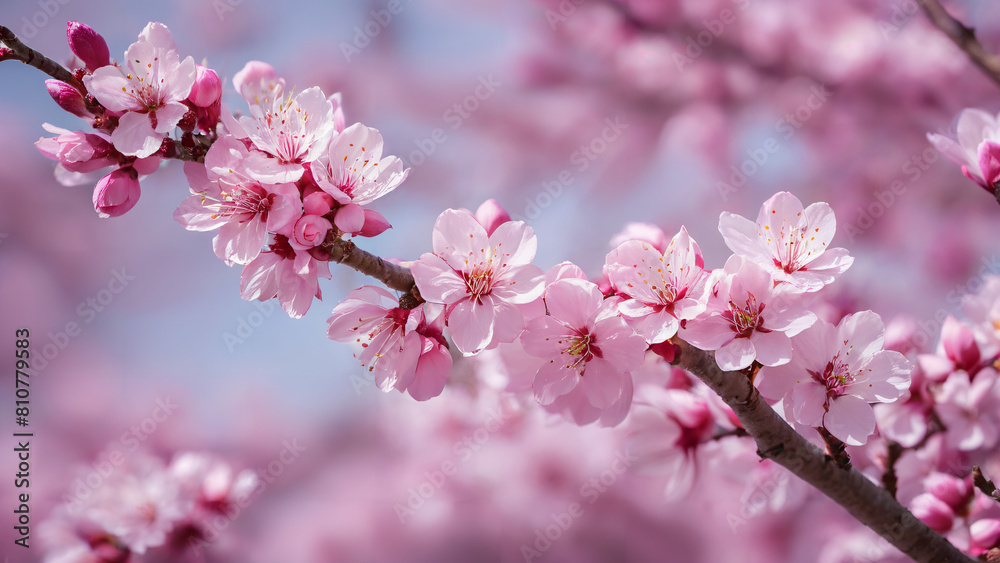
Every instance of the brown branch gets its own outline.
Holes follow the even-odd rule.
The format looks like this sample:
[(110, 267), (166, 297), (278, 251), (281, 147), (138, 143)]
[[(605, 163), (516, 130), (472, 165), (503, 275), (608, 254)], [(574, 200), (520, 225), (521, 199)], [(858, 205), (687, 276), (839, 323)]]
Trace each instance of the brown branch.
[(400, 299), (400, 306), (406, 309), (414, 309), (423, 302), (413, 277), (409, 269), (392, 263), (359, 248), (351, 241), (336, 238), (325, 242), (320, 248), (329, 252), (329, 261), (346, 265), (362, 273), (379, 280), (388, 287), (403, 293)]
[(918, 563), (970, 563), (974, 561), (929, 528), (898, 503), (888, 491), (879, 487), (855, 469), (842, 469), (821, 450), (795, 431), (766, 403), (744, 374), (722, 371), (716, 363), (713, 353), (700, 350), (677, 338), (680, 354), (675, 364), (698, 377), (710, 387), (732, 408), (744, 427), (756, 442), (759, 455), (780, 464), (842, 506), (859, 521), (869, 527)]
[(938, 0), (921, 0), (920, 3), (932, 24), (948, 36), (957, 46), (963, 50), (976, 65), (980, 67), (984, 74), (1000, 86), (1000, 57), (986, 50), (976, 37), (974, 29), (968, 27), (950, 15)]
[(86, 93), (86, 89), (80, 80), (68, 70), (58, 63), (22, 43), (13, 31), (6, 27), (0, 25), (0, 41), (9, 49), (0, 60), (17, 60), (34, 67), (55, 79), (69, 84), (82, 93)]
[(983, 474), (979, 466), (976, 464), (973, 468), (973, 483), (979, 490), (991, 498), (999, 502), (1000, 502), (1000, 493), (992, 480), (988, 480)]

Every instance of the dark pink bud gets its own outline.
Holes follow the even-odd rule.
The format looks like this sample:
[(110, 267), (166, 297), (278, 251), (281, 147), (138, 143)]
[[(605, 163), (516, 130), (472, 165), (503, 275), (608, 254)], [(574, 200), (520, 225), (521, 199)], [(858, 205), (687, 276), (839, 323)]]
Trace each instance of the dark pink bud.
[(321, 191), (316, 191), (303, 198), (304, 210), (305, 214), (322, 216), (328, 213), (332, 208), (334, 201), (331, 195)]
[(202, 108), (209, 107), (221, 98), (222, 92), (222, 86), (220, 78), (215, 71), (202, 65), (197, 65), (195, 81), (188, 99), (195, 105)]
[(86, 25), (75, 21), (70, 21), (67, 25), (67, 37), (69, 45), (74, 54), (83, 61), (87, 70), (91, 72), (99, 68), (110, 64), (110, 53), (105, 39), (93, 29)]
[(971, 329), (953, 317), (949, 315), (943, 324), (941, 338), (946, 355), (960, 368), (968, 371), (975, 367), (980, 360), (981, 354)]
[(984, 519), (974, 522), (970, 527), (970, 531), (972, 543), (984, 551), (1000, 546), (1000, 520), (992, 519)]
[(932, 494), (925, 493), (914, 498), (910, 505), (910, 509), (914, 516), (923, 522), (935, 531), (942, 534), (951, 530), (954, 524), (955, 514), (949, 506)]
[(221, 100), (217, 100), (215, 103), (207, 107), (197, 109), (197, 122), (198, 128), (207, 133), (214, 131), (221, 118)]
[(927, 491), (934, 496), (944, 502), (956, 512), (959, 512), (969, 499), (969, 484), (964, 480), (950, 475), (935, 472), (930, 474), (924, 481), (924, 485)]
[(295, 222), (293, 229), (293, 235), (295, 243), (305, 248), (309, 248), (317, 246), (323, 243), (326, 237), (327, 232), (332, 228), (330, 221), (322, 217), (315, 215), (304, 215)]
[(391, 224), (387, 221), (385, 217), (376, 211), (368, 209), (364, 209), (364, 224), (361, 230), (358, 234), (364, 237), (373, 237), (378, 235), (391, 228)]
[(500, 225), (511, 220), (509, 214), (500, 205), (495, 199), (489, 199), (482, 204), (476, 211), (475, 216), (477, 220), (486, 230), (490, 236), (496, 229)]
[(138, 174), (134, 168), (130, 167), (118, 169), (104, 177), (97, 183), (93, 196), (93, 203), (100, 217), (104, 218), (120, 216), (134, 207), (140, 195), (140, 186), (138, 180)]
[(994, 188), (1000, 180), (1000, 144), (985, 139), (978, 147), (978, 153), (980, 170), (986, 183), (990, 188)]
[(44, 81), (48, 92), (52, 98), (62, 109), (79, 117), (84, 118), (93, 118), (93, 114), (87, 110), (86, 103), (81, 93), (75, 88), (64, 82), (52, 79)]

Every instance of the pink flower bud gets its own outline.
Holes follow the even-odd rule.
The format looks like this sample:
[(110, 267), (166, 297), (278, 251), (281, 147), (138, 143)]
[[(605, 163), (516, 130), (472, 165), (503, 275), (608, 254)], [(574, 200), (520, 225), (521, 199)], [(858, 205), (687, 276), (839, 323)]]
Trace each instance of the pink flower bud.
[(475, 216), (477, 220), (486, 230), (488, 235), (492, 235), (495, 230), (500, 225), (511, 220), (509, 214), (500, 205), (495, 199), (489, 199), (482, 204), (476, 211)]
[(979, 349), (971, 329), (953, 317), (949, 315), (943, 324), (941, 336), (943, 346), (948, 357), (961, 369), (970, 370), (977, 365), (981, 357)]
[(277, 79), (277, 75), (273, 67), (266, 63), (259, 61), (251, 61), (245, 64), (243, 69), (236, 74), (233, 79), (233, 83), (236, 91), (242, 93), (243, 86), (249, 84), (258, 84), (263, 80), (273, 81)]
[(45, 81), (48, 92), (52, 98), (62, 109), (79, 117), (84, 118), (93, 118), (93, 114), (87, 110), (85, 101), (81, 93), (75, 88), (64, 82), (52, 79)]
[(989, 140), (985, 140), (978, 146), (978, 159), (980, 170), (985, 181), (990, 189), (994, 189), (998, 182), (1000, 182), (1000, 144)]
[(93, 203), (101, 218), (120, 216), (134, 207), (140, 195), (140, 186), (138, 180), (138, 174), (134, 168), (130, 167), (118, 169), (104, 177), (97, 183), (93, 196)]
[(200, 64), (196, 66), (196, 77), (188, 99), (195, 105), (202, 108), (209, 107), (221, 98), (222, 92), (222, 86), (220, 78), (215, 71)]
[(972, 543), (984, 552), (995, 547), (1000, 547), (1000, 520), (992, 519), (982, 519), (971, 524), (970, 529)]
[(910, 509), (914, 516), (923, 522), (935, 531), (942, 534), (951, 530), (954, 523), (955, 514), (949, 506), (932, 494), (928, 493), (924, 493), (914, 498), (910, 504)]
[(110, 65), (110, 53), (105, 39), (93, 29), (86, 25), (75, 21), (70, 21), (67, 25), (67, 37), (70, 48), (77, 57), (83, 61), (87, 70), (91, 72), (101, 67)]
[(334, 221), (338, 228), (345, 233), (354, 234), (360, 232), (364, 226), (365, 218), (364, 210), (360, 205), (354, 204), (348, 204), (337, 209)]
[(319, 245), (325, 240), (327, 232), (332, 228), (330, 221), (318, 215), (304, 215), (294, 223), (293, 234), (295, 244), (302, 248), (311, 248)]
[(315, 215), (322, 216), (329, 212), (332, 208), (334, 201), (331, 195), (321, 191), (317, 191), (308, 195), (303, 198), (304, 212), (308, 215)]
[(654, 224), (633, 222), (627, 224), (623, 230), (612, 237), (611, 244), (612, 248), (616, 248), (625, 241), (632, 240), (638, 240), (648, 242), (662, 254), (665, 250), (669, 241), (663, 230)]
[(391, 227), (391, 224), (379, 212), (365, 208), (364, 212), (365, 220), (362, 228), (358, 235), (365, 237), (375, 237)]
[(969, 485), (965, 480), (942, 473), (935, 472), (930, 474), (924, 481), (924, 485), (927, 491), (934, 496), (944, 502), (956, 512), (959, 512), (961, 507), (969, 500)]

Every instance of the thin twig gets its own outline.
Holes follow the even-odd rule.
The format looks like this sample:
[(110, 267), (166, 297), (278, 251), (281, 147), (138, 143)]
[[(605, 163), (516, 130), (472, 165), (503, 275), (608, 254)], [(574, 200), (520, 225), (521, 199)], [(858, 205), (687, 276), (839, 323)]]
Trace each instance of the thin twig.
[(986, 50), (976, 37), (974, 29), (968, 27), (950, 15), (938, 0), (920, 0), (921, 4), (932, 24), (948, 36), (957, 46), (963, 50), (976, 65), (980, 67), (984, 74), (1000, 86), (1000, 57)]
[(988, 480), (983, 474), (980, 467), (977, 465), (973, 467), (973, 483), (979, 490), (991, 498), (999, 502), (1000, 502), (1000, 493), (992, 480)]
[(8, 49), (0, 60), (17, 60), (34, 67), (55, 79), (71, 85), (82, 93), (86, 93), (86, 89), (81, 81), (63, 66), (21, 42), (13, 31), (6, 27), (0, 25), (0, 40)]

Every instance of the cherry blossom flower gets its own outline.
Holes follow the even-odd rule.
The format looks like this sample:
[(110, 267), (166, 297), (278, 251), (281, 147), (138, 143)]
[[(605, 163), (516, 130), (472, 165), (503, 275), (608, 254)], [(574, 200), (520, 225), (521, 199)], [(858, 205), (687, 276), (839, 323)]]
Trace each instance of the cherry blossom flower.
[(956, 119), (956, 133), (954, 137), (929, 132), (927, 138), (947, 159), (961, 168), (962, 174), (988, 191), (992, 193), (1000, 177), (1000, 122), (996, 117), (985, 111), (973, 108), (968, 108), (961, 111)]
[(330, 339), (349, 343), (357, 349), (355, 356), (368, 371), (372, 373), (376, 384), (383, 391), (393, 390), (408, 391), (416, 400), (426, 400), (440, 394), (451, 367), (451, 357), (444, 342), (439, 323), (427, 323), (422, 309), (404, 309), (399, 306), (398, 300), (385, 290), (372, 286), (364, 286), (349, 293), (346, 299), (335, 307), (329, 320), (328, 335)]
[(101, 179), (97, 184), (93, 193), (93, 204), (100, 217), (104, 218), (122, 215), (134, 207), (140, 196), (140, 187), (138, 179), (138, 173), (133, 167), (125, 167), (114, 171)]
[(247, 264), (260, 254), (268, 233), (283, 233), (302, 215), (302, 206), (297, 188), (291, 183), (273, 185), (262, 183), (245, 175), (241, 171), (250, 151), (239, 141), (231, 137), (224, 137), (215, 143), (206, 155), (205, 164), (186, 163), (185, 170), (193, 195), (184, 200), (174, 213), (174, 218), (188, 229), (197, 231), (220, 230), (213, 241), (216, 254), (228, 264)]
[(428, 302), (446, 305), (446, 321), (456, 347), (466, 355), (474, 354), (497, 343), (514, 341), (524, 326), (524, 318), (517, 306), (535, 301), (543, 290), (543, 274), (540, 268), (531, 264), (537, 244), (533, 230), (521, 221), (502, 223), (491, 236), (469, 211), (448, 209), (438, 217), (433, 234), (433, 252), (425, 254), (410, 267), (422, 297)]
[(890, 403), (901, 397), (909, 387), (911, 366), (904, 356), (897, 352), (883, 349), (884, 327), (880, 317), (871, 311), (862, 311), (843, 318), (837, 327), (820, 319), (792, 339), (795, 353), (793, 363), (761, 370), (758, 383), (761, 394), (772, 400), (784, 399), (785, 411), (798, 423), (814, 427), (824, 426), (831, 434), (849, 445), (863, 445), (875, 429), (875, 417), (870, 402)]
[(720, 216), (719, 228), (729, 248), (736, 254), (756, 263), (769, 271), (776, 281), (791, 283), (801, 291), (817, 291), (848, 269), (853, 262), (846, 249), (828, 247), (835, 233), (836, 223), (833, 211), (827, 203), (815, 203), (804, 209), (800, 201), (789, 192), (779, 192), (764, 203), (755, 224), (746, 218), (726, 212)]
[(606, 256), (605, 269), (611, 283), (626, 300), (620, 304), (619, 311), (626, 321), (650, 343), (660, 343), (674, 336), (682, 321), (693, 319), (706, 309), (703, 297), (707, 275), (703, 269), (703, 261), (697, 244), (682, 226), (680, 231), (671, 241), (666, 251), (661, 253), (650, 243), (637, 240), (627, 240)]
[(766, 366), (775, 366), (787, 363), (792, 357), (792, 348), (789, 337), (797, 334), (813, 323), (816, 317), (796, 304), (794, 294), (775, 287), (771, 275), (758, 264), (733, 255), (727, 262), (724, 269), (715, 271), (707, 282), (709, 293), (705, 312), (687, 323), (679, 335), (693, 345), (704, 350), (714, 350), (718, 367), (728, 371), (746, 368), (756, 361)]
[(58, 137), (42, 137), (35, 144), (39, 151), (48, 158), (58, 161), (65, 170), (78, 173), (89, 173), (115, 164), (119, 161), (117, 152), (113, 150), (109, 138), (101, 132), (90, 133), (74, 132), (47, 124), (43, 124), (44, 128), (51, 133), (56, 133)]
[(381, 134), (375, 129), (356, 123), (335, 136), (330, 144), (328, 157), (315, 162), (310, 168), (318, 186), (332, 196), (341, 206), (337, 211), (334, 222), (340, 230), (349, 233), (361, 232), (364, 227), (366, 216), (360, 206), (366, 205), (391, 192), (403, 182), (409, 173), (409, 168), (404, 170), (402, 161), (394, 156), (382, 156), (383, 142)]
[(945, 436), (947, 446), (963, 451), (968, 451), (994, 447), (1000, 437), (1000, 377), (994, 368), (988, 367), (978, 372), (970, 382), (969, 374), (963, 371), (954, 371), (945, 381), (936, 397), (935, 410), (947, 429)]
[(234, 79), (234, 83), (250, 106), (249, 115), (240, 117), (238, 121), (228, 120), (226, 124), (235, 122), (237, 126), (228, 128), (237, 138), (247, 138), (259, 152), (254, 152), (246, 164), (248, 174), (261, 182), (278, 183), (297, 181), (305, 172), (304, 164), (315, 161), (327, 151), (329, 142), (336, 129), (334, 106), (318, 87), (309, 88), (297, 94), (285, 93), (283, 80), (278, 79), (270, 65), (251, 60)]
[(545, 405), (581, 386), (590, 405), (600, 409), (610, 408), (630, 387), (630, 373), (640, 367), (645, 356), (646, 341), (638, 335), (618, 316), (614, 300), (606, 301), (595, 283), (571, 278), (559, 280), (546, 287), (543, 298), (549, 314), (530, 320), (520, 338), (527, 354), (549, 360), (537, 370), (533, 385), (535, 397), (541, 404)]
[(262, 252), (245, 267), (241, 275), (241, 297), (245, 300), (257, 300), (264, 301), (277, 296), (283, 309), (293, 318), (298, 318), (304, 315), (311, 305), (313, 297), (322, 299), (317, 277), (331, 278), (328, 262), (316, 260), (307, 252), (294, 250), (285, 235), (276, 235), (269, 251)]
[(126, 67), (102, 66), (83, 79), (89, 92), (107, 109), (116, 112), (125, 112), (120, 118), (111, 138), (115, 148), (125, 155), (144, 157), (150, 156), (160, 148), (162, 141), (188, 111), (188, 107), (182, 102), (188, 98), (196, 76), (195, 62), (190, 56), (181, 61), (171, 33), (164, 24), (153, 22), (148, 25), (125, 53)]

